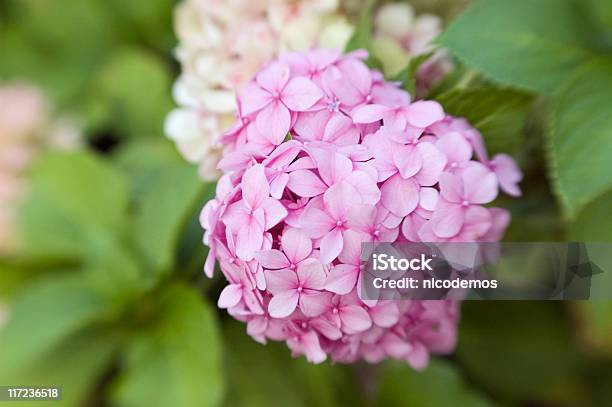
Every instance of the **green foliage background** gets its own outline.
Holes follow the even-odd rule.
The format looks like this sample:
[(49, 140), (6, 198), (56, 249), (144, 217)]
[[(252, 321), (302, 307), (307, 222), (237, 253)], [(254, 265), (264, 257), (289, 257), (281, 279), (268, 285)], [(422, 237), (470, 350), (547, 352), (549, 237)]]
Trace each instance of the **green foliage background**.
[[(465, 302), (457, 352), (451, 357), (434, 359), (426, 371), (418, 374), (402, 363), (389, 362), (376, 366), (311, 365), (300, 359), (292, 359), (284, 344), (258, 345), (246, 335), (244, 326), (215, 309), (221, 281), (204, 279), (201, 270), (206, 253), (197, 219), (198, 210), (214, 192), (214, 185), (203, 184), (162, 135), (163, 118), (172, 107), (170, 87), (179, 70), (172, 57), (172, 0), (0, 0), (0, 80), (29, 80), (42, 86), (61, 112), (76, 114), (83, 120), (89, 148), (77, 153), (44, 152), (31, 172), (31, 186), (22, 209), (24, 252), (0, 260), (0, 298), (9, 304), (11, 316), (0, 334), (0, 385), (62, 385), (63, 405), (164, 406), (376, 405), (389, 406), (569, 406), (612, 405), (612, 304), (604, 302)], [(514, 213), (507, 240), (557, 241), (562, 240), (612, 241), (612, 3), (608, 0), (478, 0), (456, 17), (466, 0), (413, 1), (419, 9), (445, 13), (451, 23), (437, 41), (456, 58), (457, 69), (429, 94), (451, 113), (466, 117), (483, 132), (490, 150), (512, 153), (525, 173), (524, 198), (496, 202)], [(369, 7), (365, 6), (349, 48), (371, 47)], [(408, 90), (413, 88), (413, 73), (422, 60), (414, 60), (398, 78)]]

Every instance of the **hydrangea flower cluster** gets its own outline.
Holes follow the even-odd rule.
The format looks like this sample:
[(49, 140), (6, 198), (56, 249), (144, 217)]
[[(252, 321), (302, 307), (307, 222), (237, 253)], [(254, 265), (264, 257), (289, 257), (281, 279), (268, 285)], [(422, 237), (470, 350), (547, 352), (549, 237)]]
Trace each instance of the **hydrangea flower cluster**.
[(377, 12), (374, 21), (374, 51), (384, 66), (387, 76), (393, 76), (407, 66), (412, 58), (429, 53), (434, 53), (426, 61), (419, 66), (416, 76), (416, 97), (422, 97), (446, 75), (454, 68), (451, 58), (445, 51), (440, 49), (436, 50), (432, 42), (442, 31), (442, 21), (440, 17), (427, 13), (416, 16), (413, 7), (407, 3), (385, 3)]
[(48, 145), (61, 148), (71, 148), (79, 144), (80, 139), (78, 127), (69, 118), (62, 118), (56, 121), (51, 121), (49, 115), (50, 105), (38, 88), (25, 84), (6, 84), (0, 87), (0, 254), (5, 254), (16, 249), (18, 245), (18, 238), (16, 234), (16, 209), (23, 192), (24, 187), (27, 182), (26, 172), (39, 149), (44, 145)]
[(251, 78), (261, 66), (284, 50), (300, 50), (318, 46), (343, 48), (354, 28), (338, 12), (339, 0), (184, 0), (176, 9), (175, 24), (179, 45), (176, 54), (182, 66), (182, 74), (175, 84), (174, 97), (180, 107), (170, 114), (166, 123), (166, 133), (177, 145), (182, 154), (188, 161), (200, 164), (201, 178), (212, 180), (218, 177), (216, 169), (221, 153), (219, 138), (224, 130), (233, 120), (236, 111), (235, 92)]
[(223, 138), (227, 151), (219, 165), (224, 174), (217, 185), (216, 198), (207, 203), (201, 214), (205, 242), (210, 248), (204, 271), (211, 277), (216, 261), (229, 283), (221, 293), (217, 305), (247, 324), (247, 331), (256, 341), (284, 340), (295, 355), (302, 355), (315, 364), (329, 357), (336, 362), (351, 362), (361, 359), (374, 363), (389, 357), (404, 360), (418, 370), (426, 366), (430, 353), (449, 353), (455, 345), (458, 303), (450, 301), (364, 301), (359, 298), (360, 274), (360, 247), (362, 242), (428, 241), (499, 241), (510, 218), (503, 209), (483, 207), (496, 198), (499, 188), (513, 195), (519, 195), (520, 171), (510, 157), (501, 154), (489, 160), (480, 134), (464, 120), (446, 115), (439, 103), (432, 101), (411, 101), (409, 94), (364, 65), (365, 51), (358, 51), (345, 55), (330, 50), (318, 49), (303, 53), (286, 53), (264, 67), (238, 94), (239, 118)]

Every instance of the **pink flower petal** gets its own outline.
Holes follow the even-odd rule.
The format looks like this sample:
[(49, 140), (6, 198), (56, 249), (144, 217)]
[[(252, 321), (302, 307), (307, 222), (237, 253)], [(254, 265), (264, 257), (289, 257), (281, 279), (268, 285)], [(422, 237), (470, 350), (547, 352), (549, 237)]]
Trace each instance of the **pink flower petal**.
[(282, 143), (290, 129), (291, 118), (289, 110), (284, 105), (278, 101), (275, 101), (271, 103), (258, 113), (256, 120), (257, 129), (272, 145), (278, 145)]
[(482, 236), (482, 240), (488, 242), (495, 242), (501, 240), (505, 231), (510, 223), (511, 217), (510, 213), (506, 209), (495, 208), (488, 208), (491, 216), (491, 226), (484, 236)]
[[(420, 242), (423, 240), (419, 233), (419, 232), (423, 226), (427, 221), (422, 217), (415, 213), (412, 213), (404, 218), (402, 225), (402, 233), (404, 237), (408, 240), (412, 242)], [(423, 241), (429, 241), (428, 239)]]
[(300, 218), (301, 218), (302, 228), (311, 238), (316, 239), (323, 237), (328, 232), (335, 227), (335, 222), (326, 212), (314, 207), (307, 207)]
[(418, 371), (424, 370), (428, 364), (429, 360), (429, 352), (422, 343), (416, 342), (413, 347), (406, 357), (407, 362), (409, 363), (411, 367)]
[(452, 132), (439, 139), (436, 143), (436, 147), (443, 153), (444, 153), (450, 163), (458, 163), (467, 162), (472, 157), (473, 149), (471, 145), (462, 134), (456, 132)]
[(302, 350), (308, 361), (312, 363), (318, 364), (324, 362), (327, 357), (326, 353), (322, 350), (316, 333), (311, 331), (301, 335), (300, 340)]
[(261, 205), (265, 215), (264, 219), (265, 225), (264, 229), (267, 231), (279, 223), (289, 215), (285, 207), (277, 200), (273, 198), (266, 198)]
[(370, 104), (372, 105), (366, 105), (360, 106), (354, 109), (352, 113), (352, 118), (355, 123), (363, 124), (376, 122), (382, 119), (383, 115), (391, 109), (387, 107), (382, 105)]
[(283, 143), (274, 149), (274, 150), (262, 163), (265, 167), (269, 168), (282, 169), (292, 163), (297, 156), (301, 150), (301, 144), (294, 140), (290, 140), (289, 142)]
[(458, 204), (462, 203), (464, 199), (464, 195), (463, 182), (461, 178), (457, 175), (450, 173), (445, 172), (440, 175), (440, 194), (446, 201)]
[(315, 317), (319, 316), (329, 309), (332, 294), (331, 293), (315, 291), (308, 292), (303, 292), (300, 296), (299, 303), (300, 310), (308, 317)]
[[(238, 231), (236, 242), (236, 254), (241, 260), (249, 261), (253, 259), (255, 252), (261, 249), (263, 242), (263, 235), (264, 231), (262, 222), (253, 215), (248, 223), (243, 225)], [(261, 211), (263, 217), (263, 210), (259, 209), (256, 211)]]
[(267, 290), (273, 294), (277, 294), (281, 292), (292, 290), (297, 288), (299, 284), (297, 275), (293, 270), (283, 269), (285, 270), (271, 271), (265, 271), (265, 277)]
[(342, 323), (342, 329), (345, 333), (352, 334), (362, 332), (370, 328), (372, 324), (370, 317), (366, 311), (362, 307), (355, 305), (351, 306), (346, 306), (341, 309), (340, 316)]
[(264, 167), (260, 164), (256, 164), (245, 172), (242, 181), (242, 193), (244, 201), (247, 203), (249, 208), (254, 210), (260, 207), (262, 203), (269, 195), (269, 183), (266, 177)]
[[(361, 204), (357, 204), (351, 207), (349, 217), (349, 227), (363, 233), (370, 233), (372, 228), (374, 227), (375, 218), (377, 211), (376, 207), (373, 205)], [(356, 236), (359, 238), (359, 235)]]
[(363, 171), (354, 171), (343, 180), (343, 182), (353, 186), (360, 196), (363, 203), (373, 205), (377, 204), (381, 198), (381, 193), (374, 179), (370, 175)]
[(290, 110), (299, 112), (304, 111), (312, 107), (323, 95), (322, 91), (310, 80), (303, 77), (299, 77), (297, 78), (291, 79), (283, 91), (281, 97), (283, 102)]
[(424, 209), (430, 211), (434, 211), (436, 207), (438, 201), (439, 195), (438, 191), (434, 188), (428, 187), (424, 187), (420, 189), (420, 196), (419, 205)]
[(506, 154), (499, 154), (492, 158), (491, 164), (499, 180), (499, 183), (502, 190), (509, 195), (516, 197), (521, 196), (521, 191), (518, 184), (522, 179), (523, 175), (520, 169), (514, 160)]
[(381, 201), (383, 206), (392, 213), (401, 217), (405, 216), (412, 212), (417, 207), (419, 200), (419, 186), (413, 179), (403, 179), (398, 173), (385, 182), (381, 188)]
[(352, 202), (354, 205), (356, 198), (360, 198), (360, 194), (353, 186), (348, 183), (343, 181), (335, 184), (326, 191), (323, 197), (326, 210), (332, 219), (337, 222), (343, 222), (347, 220), (351, 204)]
[(321, 261), (325, 264), (329, 264), (339, 255), (342, 250), (343, 246), (343, 239), (341, 231), (337, 228), (324, 235), (321, 241), (320, 255)]
[(248, 321), (247, 328), (247, 333), (251, 336), (256, 336), (263, 335), (266, 330), (268, 326), (268, 323), (265, 317), (254, 317)]
[(242, 151), (235, 151), (237, 152), (232, 152), (225, 155), (218, 164), (217, 168), (224, 171), (236, 171), (247, 167), (252, 159), (252, 157), (246, 154)]
[(285, 173), (279, 173), (270, 183), (270, 194), (273, 198), (277, 199), (281, 199), (285, 188), (287, 186), (289, 179), (289, 174)]
[(337, 340), (342, 337), (342, 333), (338, 327), (326, 318), (324, 316), (313, 319), (309, 321), (309, 325), (314, 329), (330, 340)]
[(330, 186), (340, 181), (351, 173), (353, 168), (352, 163), (347, 157), (333, 151), (317, 149), (310, 149), (311, 152), (317, 165), (320, 175), (326, 184)]
[(359, 131), (353, 124), (351, 119), (341, 114), (336, 114), (330, 119), (325, 128), (322, 140), (340, 145), (354, 145), (358, 144), (360, 136)]
[(417, 101), (408, 106), (406, 110), (408, 123), (413, 126), (423, 128), (427, 127), (438, 121), (442, 120), (445, 116), (442, 107), (439, 103), (432, 101)]
[(227, 308), (231, 308), (239, 303), (242, 297), (242, 286), (237, 284), (228, 284), (222, 291), (220, 295), (217, 303), (218, 307), (223, 309)]
[(290, 70), (289, 65), (284, 62), (273, 62), (257, 74), (256, 79), (258, 84), (263, 88), (272, 93), (282, 91), (289, 80)]
[(412, 350), (412, 346), (407, 341), (392, 333), (390, 333), (385, 335), (381, 342), (381, 346), (382, 346), (386, 353), (396, 358), (404, 358)]
[(332, 268), (327, 278), (325, 285), (325, 290), (342, 295), (347, 294), (355, 288), (359, 273), (359, 269), (352, 265), (348, 264), (338, 264)]
[(287, 258), (284, 253), (275, 249), (271, 249), (273, 250), (268, 250), (256, 252), (254, 256), (255, 258), (264, 268), (268, 269), (277, 270), (291, 266)]
[(298, 303), (299, 297), (297, 290), (288, 290), (274, 295), (272, 299), (268, 305), (268, 310), (271, 317), (275, 318), (284, 318), (292, 314), (296, 308)]
[(463, 225), (465, 216), (465, 212), (464, 208), (456, 204), (446, 204), (438, 207), (431, 220), (434, 233), (441, 238), (447, 238), (455, 236), (461, 229)]
[(309, 170), (297, 170), (290, 173), (287, 186), (290, 190), (302, 197), (314, 197), (323, 194), (328, 188), (315, 173)]
[(294, 126), (293, 130), (301, 139), (310, 141), (315, 140), (322, 140), (326, 125), (334, 114), (325, 109), (314, 112), (304, 112), (298, 115), (296, 122)]
[(402, 146), (394, 151), (393, 160), (403, 178), (407, 179), (416, 174), (422, 168), (422, 161), (420, 153), (415, 146), (409, 145), (407, 146)]
[(398, 322), (400, 316), (400, 312), (398, 308), (397, 304), (391, 301), (382, 301), (374, 307), (369, 309), (369, 313), (372, 320), (376, 325), (384, 328), (388, 328), (394, 325)]
[(249, 82), (244, 88), (239, 91), (238, 97), (241, 102), (241, 112), (245, 117), (260, 110), (272, 102), (272, 98), (269, 92), (264, 90), (254, 82)]
[(432, 186), (438, 182), (441, 174), (447, 163), (447, 159), (445, 155), (431, 143), (427, 142), (422, 142), (417, 145), (417, 148), (422, 158), (422, 162), (423, 164), (421, 169), (415, 176), (416, 180), (423, 186)]
[(338, 65), (344, 76), (344, 79), (349, 79), (351, 86), (355, 88), (359, 95), (366, 96), (370, 92), (372, 84), (372, 76), (368, 68), (361, 61), (354, 59), (343, 59)]
[(367, 240), (366, 239), (363, 234), (350, 229), (343, 232), (343, 249), (338, 257), (341, 263), (349, 264), (351, 265), (360, 266), (361, 248), (362, 243)]
[(281, 240), (281, 246), (288, 259), (295, 264), (299, 263), (310, 255), (312, 251), (312, 241), (308, 237), (303, 230), (292, 228), (287, 228), (283, 233)]
[(466, 240), (476, 241), (481, 239), (490, 229), (492, 225), (492, 214), (487, 208), (476, 206), (470, 206), (465, 213), (465, 218), (463, 227), (461, 231), (461, 237)]
[(476, 165), (465, 169), (462, 175), (464, 186), (466, 199), (468, 199), (470, 203), (477, 204), (483, 204), (491, 202), (496, 198), (498, 191), (498, 182), (495, 174), (482, 165)]
[(216, 260), (215, 256), (215, 252), (211, 248), (206, 259), (204, 267), (204, 271), (205, 275), (209, 278), (212, 278), (214, 273), (214, 268)]
[(307, 259), (300, 263), (297, 268), (297, 274), (300, 284), (305, 288), (316, 290), (320, 290), (324, 287), (326, 276), (323, 266), (320, 261), (313, 259)]

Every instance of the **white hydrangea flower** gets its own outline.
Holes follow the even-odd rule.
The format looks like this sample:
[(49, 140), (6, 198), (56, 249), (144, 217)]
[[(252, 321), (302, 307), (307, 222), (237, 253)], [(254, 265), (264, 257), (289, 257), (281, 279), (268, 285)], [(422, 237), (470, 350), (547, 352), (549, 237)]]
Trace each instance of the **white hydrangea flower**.
[(434, 51), (434, 55), (422, 65), (417, 74), (417, 96), (421, 96), (447, 73), (453, 68), (453, 64), (445, 52), (441, 50), (436, 51), (432, 41), (442, 32), (442, 20), (437, 16), (430, 14), (422, 14), (417, 16), (412, 6), (407, 3), (387, 3), (377, 11), (374, 23), (374, 48), (376, 56), (382, 63), (387, 76), (392, 77), (408, 65), (412, 58)]
[(339, 0), (185, 0), (177, 7), (175, 14), (175, 29), (179, 42), (175, 55), (181, 64), (182, 72), (174, 87), (174, 98), (179, 107), (169, 114), (165, 127), (167, 136), (174, 141), (182, 155), (189, 161), (199, 164), (201, 177), (210, 181), (217, 178), (216, 164), (221, 153), (218, 141), (223, 131), (234, 121), (236, 110), (235, 93), (260, 67), (283, 51), (292, 50), (302, 50), (317, 46), (343, 49), (354, 29), (343, 15), (338, 14)]

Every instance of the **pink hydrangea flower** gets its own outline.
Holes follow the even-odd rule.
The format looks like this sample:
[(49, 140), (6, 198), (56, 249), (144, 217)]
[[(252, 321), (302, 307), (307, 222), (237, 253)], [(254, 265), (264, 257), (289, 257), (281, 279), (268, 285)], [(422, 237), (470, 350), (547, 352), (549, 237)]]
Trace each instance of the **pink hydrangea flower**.
[(409, 95), (365, 66), (363, 50), (345, 55), (329, 51), (317, 50), (287, 54), (265, 66), (238, 94), (239, 115), (223, 139), (226, 154), (218, 167), (225, 173), (218, 184), (216, 198), (208, 202), (202, 212), (201, 221), (210, 250), (205, 269), (210, 277), (216, 261), (229, 283), (219, 297), (219, 305), (247, 325), (247, 331), (256, 341), (284, 340), (295, 355), (302, 355), (315, 364), (328, 359), (349, 363), (361, 359), (374, 363), (387, 358), (402, 359), (418, 370), (426, 367), (430, 354), (448, 353), (454, 349), (459, 312), (457, 301), (365, 301), (360, 298), (361, 273), (360, 250), (362, 242), (377, 241), (388, 242), (499, 241), (511, 218), (504, 209), (485, 207), (495, 199), (500, 188), (517, 196), (520, 171), (510, 156), (500, 155), (489, 161), (481, 135), (464, 120), (448, 116), (436, 101), (411, 102)]
[(28, 172), (35, 158), (43, 148), (72, 149), (78, 147), (81, 141), (80, 130), (74, 120), (67, 117), (56, 118), (51, 115), (51, 105), (39, 88), (25, 83), (0, 83), (0, 255), (12, 253), (20, 248), (21, 242), (17, 225), (17, 211), (28, 183)]

